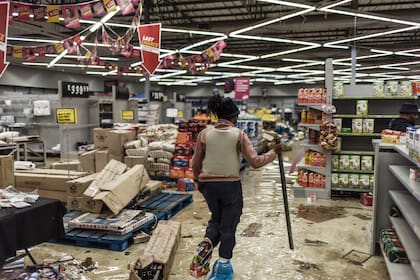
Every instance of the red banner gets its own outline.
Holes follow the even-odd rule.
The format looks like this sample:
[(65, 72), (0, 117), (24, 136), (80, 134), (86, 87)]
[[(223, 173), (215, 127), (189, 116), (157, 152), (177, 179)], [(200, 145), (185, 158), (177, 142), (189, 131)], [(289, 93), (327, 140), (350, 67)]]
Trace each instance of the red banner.
[(235, 95), (234, 99), (242, 100), (246, 100), (249, 99), (250, 93), (250, 79), (248, 78), (236, 78), (234, 79), (235, 87)]
[(8, 29), (9, 11), (9, 2), (0, 2), (0, 79), (9, 64), (10, 63), (6, 62), (7, 40)]
[(161, 24), (159, 23), (155, 24), (142, 25), (138, 27), (139, 39), (141, 47), (141, 51), (143, 66), (151, 76), (159, 66), (161, 62), (159, 58), (160, 53), (161, 31)]

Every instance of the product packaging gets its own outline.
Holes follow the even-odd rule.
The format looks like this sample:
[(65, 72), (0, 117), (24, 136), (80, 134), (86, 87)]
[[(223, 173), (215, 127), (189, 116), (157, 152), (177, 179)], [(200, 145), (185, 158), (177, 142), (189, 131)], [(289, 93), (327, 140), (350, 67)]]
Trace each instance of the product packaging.
[(361, 189), (369, 189), (370, 187), (370, 175), (368, 174), (360, 174), (359, 177), (359, 185)]
[(356, 115), (362, 116), (366, 116), (368, 113), (368, 101), (366, 100), (357, 100), (356, 105)]
[(413, 91), (412, 84), (410, 81), (400, 81), (399, 86), (399, 95), (402, 96), (411, 96), (413, 95)]
[(362, 133), (363, 131), (363, 120), (361, 119), (352, 119), (352, 133)]
[(388, 81), (386, 82), (385, 91), (385, 95), (388, 96), (397, 96), (398, 94), (398, 81)]
[(334, 188), (338, 188), (339, 186), (339, 174), (337, 173), (332, 173), (331, 178), (331, 187)]
[(342, 188), (348, 188), (349, 182), (349, 174), (344, 173), (340, 173), (342, 174), (339, 174), (339, 187)]
[(363, 133), (373, 133), (374, 131), (374, 119), (364, 119), (363, 122)]
[(359, 187), (359, 174), (350, 174), (349, 177), (349, 188), (354, 189), (358, 189)]
[(350, 155), (350, 169), (353, 170), (360, 170), (360, 156), (358, 155)]
[(377, 81), (373, 83), (373, 96), (379, 96), (377, 97), (384, 96), (384, 82), (382, 81)]
[(341, 132), (342, 128), (342, 119), (340, 118), (334, 118), (333, 121), (335, 124), (338, 132)]
[(333, 92), (333, 96), (336, 97), (340, 97), (344, 96), (344, 83), (341, 81), (334, 81)]
[(368, 171), (372, 171), (373, 169), (373, 156), (368, 155), (365, 155), (361, 156), (361, 170)]
[(374, 176), (372, 173), (369, 178), (369, 184), (370, 190), (373, 190), (374, 186)]
[(339, 169), (340, 163), (339, 155), (332, 155), (332, 169)]
[(350, 156), (348, 155), (340, 155), (339, 165), (339, 169), (342, 170), (348, 170), (350, 167)]
[(418, 168), (410, 168), (409, 173), (409, 179), (413, 181), (418, 182), (420, 181), (420, 177), (419, 170)]

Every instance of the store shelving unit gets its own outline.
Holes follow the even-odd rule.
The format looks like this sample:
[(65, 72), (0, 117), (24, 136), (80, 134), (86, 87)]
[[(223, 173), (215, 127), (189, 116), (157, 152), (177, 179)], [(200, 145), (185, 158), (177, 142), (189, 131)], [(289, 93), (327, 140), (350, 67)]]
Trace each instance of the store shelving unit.
[(332, 172), (343, 173), (351, 173), (368, 174), (374, 174), (374, 171), (368, 170), (354, 170), (338, 169), (332, 169)]
[(112, 99), (105, 99), (98, 102), (99, 109), (99, 113), (100, 127), (105, 128), (109, 128), (113, 127), (113, 122), (114, 124), (113, 117)]
[[(393, 145), (377, 143), (375, 146), (375, 157), (376, 155), (375, 170), (374, 205), (373, 211), (372, 228), (369, 239), (370, 254), (377, 254), (380, 250), (379, 233), (380, 229), (393, 227), (396, 231), (398, 235), (410, 261), (409, 265), (390, 263), (385, 255), (387, 266), (391, 279), (420, 279), (420, 182), (416, 182), (409, 179), (409, 167), (420, 168), (420, 165), (417, 160), (410, 157), (405, 147), (400, 145)], [(401, 217), (390, 217), (389, 212), (392, 205), (396, 205), (399, 209), (402, 215)]]
[[(296, 183), (293, 185), (294, 195), (296, 197), (307, 197), (312, 194), (316, 194), (317, 198), (326, 199), (330, 199), (331, 189), (331, 151), (323, 149), (318, 145), (314, 143), (310, 143), (309, 139), (302, 142), (301, 145), (303, 147), (307, 150), (310, 150), (322, 153), (326, 156), (326, 167), (317, 166), (313, 166), (305, 164), (299, 164), (298, 167), (313, 172), (324, 175), (326, 183), (324, 188), (319, 188), (303, 187)], [(325, 65), (325, 71), (326, 75), (325, 80), (325, 87), (327, 90), (327, 97), (326, 104), (332, 104), (333, 75), (333, 70), (332, 59), (327, 59)], [(311, 130), (320, 131), (320, 124), (313, 124), (301, 123), (297, 126), (307, 129), (308, 133)], [(298, 104), (298, 106), (304, 106), (308, 108), (320, 111), (323, 111), (324, 104), (304, 103), (306, 104)], [(331, 121), (332, 119), (332, 114), (327, 114), (326, 120)]]

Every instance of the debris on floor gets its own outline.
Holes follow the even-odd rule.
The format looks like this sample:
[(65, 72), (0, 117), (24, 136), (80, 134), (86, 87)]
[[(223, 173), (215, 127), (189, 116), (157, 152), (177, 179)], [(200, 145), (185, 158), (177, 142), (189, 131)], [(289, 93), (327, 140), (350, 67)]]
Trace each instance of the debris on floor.
[(283, 213), (279, 211), (273, 211), (275, 212), (270, 212), (266, 214), (265, 213), (265, 217), (270, 218), (277, 217), (281, 217), (279, 216)]
[(323, 241), (319, 240), (315, 240), (305, 239), (304, 242), (305, 245), (314, 246), (323, 246), (328, 245), (328, 242)]
[(301, 204), (298, 208), (298, 217), (299, 217), (318, 223), (323, 222), (337, 218), (340, 218), (344, 216), (347, 212), (343, 207), (333, 206), (335, 207), (321, 206), (315, 206), (309, 205), (309, 206)]
[(361, 265), (371, 258), (371, 255), (367, 253), (362, 252), (355, 250), (351, 250), (351, 251), (344, 255), (343, 258), (356, 265)]
[(320, 270), (319, 266), (315, 264), (298, 260), (293, 260), (293, 264), (298, 265), (299, 269), (302, 270)]
[(358, 218), (362, 220), (370, 220), (373, 218), (367, 215), (365, 215), (358, 213), (359, 214), (354, 214), (353, 216)]
[(252, 223), (242, 232), (241, 236), (250, 237), (259, 237), (260, 233), (260, 231), (262, 228), (262, 224), (258, 223)]

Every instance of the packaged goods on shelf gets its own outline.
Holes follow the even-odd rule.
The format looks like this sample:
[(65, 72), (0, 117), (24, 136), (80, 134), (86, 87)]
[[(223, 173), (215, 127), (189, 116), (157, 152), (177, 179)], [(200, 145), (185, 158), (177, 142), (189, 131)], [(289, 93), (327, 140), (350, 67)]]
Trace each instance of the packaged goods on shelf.
[(375, 81), (373, 84), (373, 96), (377, 96), (379, 97), (384, 96), (384, 82), (382, 81)]
[(418, 81), (412, 83), (413, 95), (419, 95), (420, 93), (420, 82)]
[(342, 128), (342, 119), (340, 118), (334, 118), (333, 121), (336, 126), (338, 132), (341, 132)]
[(334, 81), (333, 88), (333, 96), (336, 97), (340, 97), (344, 96), (344, 83), (341, 81)]
[(326, 121), (325, 123), (324, 121), (320, 127), (319, 145), (323, 148), (329, 150), (335, 150), (337, 147), (338, 143), (337, 132), (337, 128), (333, 122), (330, 122)]
[(363, 119), (352, 119), (352, 133), (362, 133), (363, 131)]
[(370, 174), (369, 179), (369, 189), (373, 190), (374, 188), (374, 174)]
[(373, 169), (373, 156), (367, 155), (363, 155), (361, 156), (361, 160), (360, 167), (361, 165), (361, 170), (370, 171), (374, 170)]
[(381, 131), (381, 139), (382, 143), (395, 144), (400, 144), (401, 137), (405, 134), (404, 133), (399, 131), (395, 131), (387, 129)]
[(349, 174), (345, 173), (341, 173), (339, 174), (338, 183), (340, 188), (348, 188), (349, 184)]
[(324, 175), (312, 172), (302, 169), (301, 168), (298, 172), (298, 182), (299, 186), (306, 188), (325, 188), (326, 180)]
[(326, 102), (326, 89), (324, 88), (302, 88), (298, 90), (298, 103), (301, 104), (325, 104)]
[(415, 139), (416, 129), (414, 128), (410, 128), (409, 126), (406, 131), (406, 148), (408, 149), (410, 157), (416, 157), (415, 148)]
[(374, 119), (363, 119), (363, 131), (361, 132), (366, 133), (373, 133), (374, 131)]
[(147, 139), (148, 142), (163, 141), (171, 142), (176, 140), (178, 131), (178, 127), (176, 125), (170, 124), (161, 124), (161, 125), (139, 126), (138, 137), (143, 137), (141, 138)]
[(369, 189), (370, 187), (370, 175), (368, 174), (360, 174), (359, 177), (359, 185), (361, 189)]
[(397, 96), (398, 94), (398, 81), (387, 81), (385, 87), (385, 95), (388, 96)]
[(359, 187), (359, 174), (349, 174), (349, 185), (348, 183), (349, 188), (354, 189), (360, 188)]
[(419, 169), (417, 168), (410, 168), (409, 171), (409, 179), (415, 182), (420, 182), (420, 176)]
[(332, 169), (339, 169), (340, 162), (339, 161), (339, 155), (332, 155)]
[(364, 116), (368, 115), (368, 101), (366, 100), (357, 100), (356, 105), (356, 115), (360, 116)]
[(346, 170), (350, 169), (350, 156), (348, 155), (340, 155), (339, 158), (339, 169), (342, 170)]
[(318, 166), (325, 167), (326, 163), (326, 156), (322, 153), (311, 151), (309, 151), (309, 150), (305, 152), (305, 164), (313, 166)]
[(350, 155), (349, 169), (354, 170), (360, 170), (360, 156), (358, 155)]
[(322, 112), (318, 110), (309, 109), (307, 110), (303, 110), (302, 113), (301, 113), (304, 118), (303, 118), (305, 121), (302, 120), (302, 123), (311, 124), (320, 124), (324, 121), (325, 117), (325, 114)]
[(338, 188), (339, 186), (339, 173), (332, 173), (331, 176), (331, 187), (334, 188)]
[(390, 262), (395, 263), (401, 263), (406, 264), (410, 263), (410, 262), (403, 246), (395, 230), (393, 229), (381, 229), (380, 232), (380, 237), (386, 257), (388, 258)]
[(412, 84), (410, 81), (400, 81), (399, 84), (399, 96), (411, 96), (413, 95), (413, 91)]

